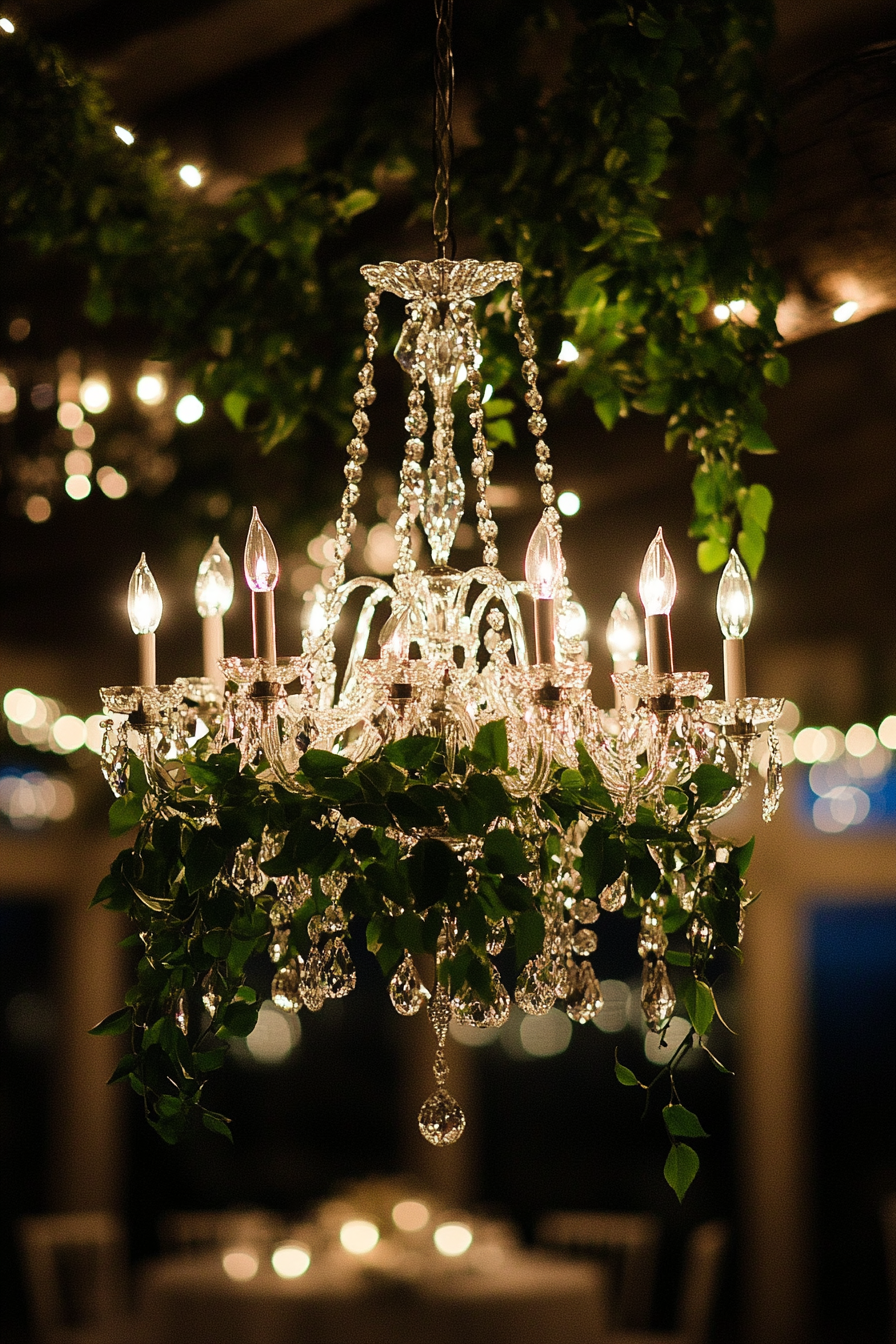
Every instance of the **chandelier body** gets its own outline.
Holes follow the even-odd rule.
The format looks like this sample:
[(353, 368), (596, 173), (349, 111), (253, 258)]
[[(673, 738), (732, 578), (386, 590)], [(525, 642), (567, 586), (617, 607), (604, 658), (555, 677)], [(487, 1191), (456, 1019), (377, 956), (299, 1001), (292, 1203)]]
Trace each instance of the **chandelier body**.
[[(781, 765), (773, 726), (782, 702), (746, 696), (742, 651), (753, 598), (739, 560), (719, 590), (730, 694), (711, 701), (707, 674), (674, 670), (669, 620), (676, 578), (660, 532), (645, 560), (641, 589), (647, 619), (648, 665), (637, 664), (638, 621), (623, 595), (610, 623), (617, 707), (604, 712), (591, 699), (590, 674), (566, 579), (533, 335), (519, 290), (517, 263), (438, 260), (366, 266), (365, 339), (329, 589), (299, 656), (277, 657), (273, 597), (279, 571), (273, 543), (255, 513), (245, 553), (253, 603), (254, 657), (217, 657), (204, 678), (103, 690), (107, 721), (102, 768), (139, 834), (100, 898), (137, 915), (147, 950), (176, 930), (176, 972), (131, 1003), (129, 1022), (138, 1037), (133, 1073), (157, 1099), (153, 1122), (167, 1138), (173, 1128), (157, 1105), (172, 1084), (148, 1085), (141, 1043), (162, 1011), (192, 1054), (175, 1087), (185, 1117), (202, 1096), (197, 1042), (233, 1035), (248, 1020), (236, 936), (246, 956), (265, 947), (276, 969), (271, 996), (286, 1011), (315, 1010), (355, 986), (346, 933), (352, 918), (366, 920), (367, 942), (390, 977), (390, 997), (402, 1016), (427, 1008), (437, 1037), (436, 1090), (419, 1113), (420, 1132), (437, 1146), (454, 1142), (464, 1128), (464, 1115), (445, 1087), (444, 1041), (451, 1018), (484, 1027), (506, 1022), (512, 1001), (494, 962), (509, 938), (517, 947), (516, 1003), (536, 1015), (561, 1005), (575, 1022), (590, 1022), (603, 1006), (593, 963), (598, 915), (630, 905), (640, 918), (644, 1013), (651, 1030), (664, 1032), (677, 1004), (667, 960), (668, 935), (684, 930), (690, 949), (672, 959), (701, 985), (714, 950), (741, 941), (747, 852), (718, 841), (709, 830), (748, 789), (751, 754), (762, 731), (768, 733), (769, 757), (763, 813), (772, 816), (781, 793)], [(508, 579), (501, 570), (489, 489), (494, 458), (485, 434), (476, 300), (509, 283), (543, 512), (526, 557), (526, 579)], [(399, 491), (394, 586), (377, 577), (345, 578), (367, 451), (382, 293), (404, 299), (407, 317), (394, 355), (411, 379)], [(463, 384), (472, 440), (472, 491), (482, 562), (465, 573), (451, 566), (452, 549), (468, 495), (455, 450), (455, 394)], [(178, 852), (151, 893), (141, 885), (147, 852), (175, 844)], [(335, 631), (360, 600), (344, 674), (337, 671)], [(427, 951), (435, 958), (430, 990), (414, 959)], [(432, 564), (417, 563), (418, 524), (427, 539)], [(523, 604), (534, 601), (534, 649), (528, 643)], [(370, 639), (380, 604), (389, 609), (372, 652)], [(239, 912), (225, 939), (218, 907)], [(160, 623), (147, 582), (141, 570), (143, 604)], [(152, 659), (141, 643), (141, 668), (155, 668)], [(138, 638), (154, 640), (144, 615)]]

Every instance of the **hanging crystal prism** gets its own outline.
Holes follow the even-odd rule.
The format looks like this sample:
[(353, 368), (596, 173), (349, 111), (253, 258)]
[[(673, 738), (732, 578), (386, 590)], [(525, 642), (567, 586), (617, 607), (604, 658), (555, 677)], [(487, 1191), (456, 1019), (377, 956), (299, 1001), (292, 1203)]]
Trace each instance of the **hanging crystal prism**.
[(665, 961), (661, 958), (657, 960), (645, 960), (642, 973), (642, 986), (641, 1003), (650, 1031), (659, 1032), (666, 1026), (674, 1011), (676, 999)]
[(302, 957), (297, 957), (290, 960), (285, 966), (278, 970), (272, 981), (271, 998), (276, 1006), (289, 1013), (298, 1013), (303, 1002), (300, 984), (302, 963)]
[(410, 954), (406, 953), (401, 963), (391, 979), (389, 987), (390, 998), (395, 1009), (401, 1016), (413, 1016), (430, 1000), (429, 992), (422, 983)]
[(765, 822), (769, 822), (776, 812), (783, 792), (783, 763), (780, 748), (780, 744), (774, 724), (768, 727), (768, 765), (762, 805), (762, 815)]

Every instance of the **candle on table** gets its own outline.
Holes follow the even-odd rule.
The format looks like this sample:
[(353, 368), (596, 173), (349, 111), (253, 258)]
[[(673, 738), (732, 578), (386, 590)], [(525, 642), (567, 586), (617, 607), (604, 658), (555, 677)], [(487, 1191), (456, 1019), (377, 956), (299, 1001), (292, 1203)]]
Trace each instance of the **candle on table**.
[(277, 660), (274, 593), (279, 577), (279, 562), (275, 546), (270, 535), (260, 519), (257, 508), (253, 508), (253, 513), (245, 547), (244, 570), (247, 583), (252, 591), (253, 647), (254, 657), (262, 659), (275, 669)]
[(195, 599), (197, 610), (203, 621), (203, 674), (221, 692), (224, 687), (224, 676), (219, 664), (224, 655), (223, 632), (223, 616), (230, 608), (234, 594), (234, 577), (230, 558), (221, 545), (219, 537), (215, 537), (200, 563), (195, 586)]
[(724, 640), (724, 669), (725, 699), (729, 704), (746, 697), (746, 680), (744, 638), (749, 628), (753, 613), (753, 596), (749, 577), (737, 553), (732, 549), (719, 584), (716, 607), (718, 617)]
[(161, 619), (163, 607), (160, 592), (143, 553), (131, 576), (128, 592), (127, 606), (131, 626), (138, 639), (139, 685), (146, 687), (156, 686), (156, 657), (155, 634)]
[(676, 597), (677, 585), (674, 567), (660, 527), (645, 556), (640, 574), (639, 591), (646, 618), (645, 627), (649, 672), (655, 675), (670, 673), (674, 670), (669, 612)]

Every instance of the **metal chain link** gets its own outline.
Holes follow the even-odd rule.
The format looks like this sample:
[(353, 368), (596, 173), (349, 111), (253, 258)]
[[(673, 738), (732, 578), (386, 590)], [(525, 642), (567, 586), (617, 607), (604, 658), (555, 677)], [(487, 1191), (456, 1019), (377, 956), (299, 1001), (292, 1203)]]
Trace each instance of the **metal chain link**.
[(456, 252), (455, 238), (451, 226), (450, 181), (454, 150), (452, 123), (454, 88), (454, 66), (452, 44), (453, 0), (435, 0), (436, 30), (434, 63), (433, 154), (435, 172), (432, 222), (437, 258), (444, 258), (449, 250), (452, 260)]

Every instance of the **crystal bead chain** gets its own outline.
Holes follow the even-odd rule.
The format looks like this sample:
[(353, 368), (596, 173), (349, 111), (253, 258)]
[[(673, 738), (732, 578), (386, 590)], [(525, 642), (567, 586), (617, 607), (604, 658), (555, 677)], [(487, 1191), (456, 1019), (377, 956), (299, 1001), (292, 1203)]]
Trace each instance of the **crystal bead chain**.
[(476, 481), (477, 493), (476, 513), (478, 534), (483, 543), (483, 563), (487, 566), (496, 568), (498, 564), (498, 551), (496, 543), (498, 528), (493, 518), (487, 495), (491, 470), (494, 462), (494, 456), (488, 446), (483, 430), (484, 415), (481, 400), (482, 376), (473, 365), (474, 350), (469, 349), (467, 361), (467, 376), (471, 389), (467, 397), (467, 403), (470, 409), (469, 419), (473, 432), (473, 448), (474, 458), (471, 470)]
[(525, 400), (530, 410), (528, 429), (535, 439), (537, 459), (535, 470), (539, 484), (545, 519), (556, 531), (559, 538), (561, 532), (559, 516), (554, 506), (555, 492), (552, 483), (553, 468), (550, 462), (550, 450), (543, 437), (547, 427), (547, 422), (542, 410), (543, 399), (537, 387), (538, 367), (534, 357), (537, 352), (537, 347), (520, 292), (514, 287), (511, 300), (512, 307), (518, 316), (517, 344), (523, 358), (522, 373), (528, 385)]
[(374, 370), (372, 360), (378, 344), (379, 317), (376, 310), (380, 302), (381, 290), (376, 290), (365, 297), (366, 314), (364, 319), (366, 359), (358, 374), (359, 387), (354, 394), (355, 412), (352, 420), (356, 433), (347, 446), (348, 460), (344, 468), (346, 484), (341, 501), (341, 513), (336, 522), (336, 559), (325, 604), (326, 623), (323, 630), (311, 648), (331, 664), (335, 654), (332, 637), (340, 612), (338, 590), (345, 581), (345, 560), (350, 552), (356, 521), (353, 509), (359, 498), (363, 466), (369, 454), (365, 440), (370, 424), (367, 409), (377, 399), (373, 380)]
[(393, 566), (395, 574), (408, 574), (416, 568), (412, 545), (413, 518), (411, 512), (413, 501), (420, 501), (422, 474), (421, 460), (424, 453), (423, 435), (426, 431), (428, 420), (424, 402), (423, 386), (426, 376), (423, 347), (424, 332), (422, 328), (417, 338), (410, 374), (412, 386), (408, 396), (408, 414), (405, 420), (405, 427), (409, 435), (405, 445), (405, 456), (401, 471), (397, 502), (400, 513), (394, 528), (399, 552)]

